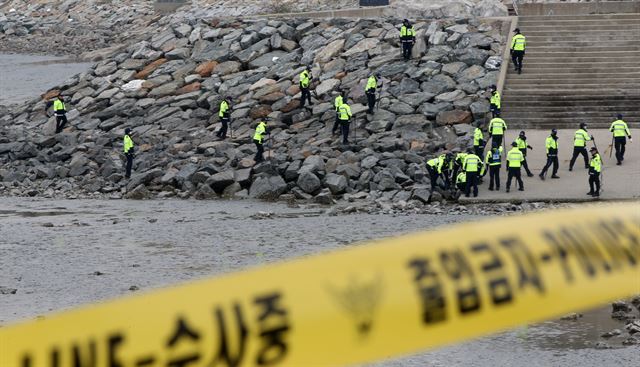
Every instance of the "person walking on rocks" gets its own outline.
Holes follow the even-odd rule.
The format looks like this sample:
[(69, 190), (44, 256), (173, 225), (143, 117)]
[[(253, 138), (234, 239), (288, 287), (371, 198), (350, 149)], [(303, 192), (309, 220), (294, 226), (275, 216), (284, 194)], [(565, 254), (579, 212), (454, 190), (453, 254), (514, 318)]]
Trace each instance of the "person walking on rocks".
[(490, 101), (490, 110), (492, 114), (492, 118), (494, 118), (500, 115), (501, 109), (501, 98), (500, 94), (497, 90), (497, 86), (493, 85), (491, 86), (490, 87), (490, 94), (491, 92)]
[(332, 134), (335, 135), (340, 127), (340, 112), (339, 107), (343, 104), (344, 98), (343, 92), (339, 91), (334, 101), (334, 105), (336, 113), (336, 116), (334, 124), (332, 130)]
[(479, 122), (474, 131), (474, 152), (477, 156), (482, 157), (483, 155), (485, 143), (484, 138), (483, 132), (481, 128), (481, 122), (480, 124)]
[(264, 121), (260, 121), (257, 126), (253, 138), (254, 144), (256, 145), (257, 151), (254, 160), (257, 163), (261, 163), (264, 159), (263, 155), (264, 151), (264, 137), (267, 133), (267, 123)]
[(416, 34), (413, 25), (412, 26), (408, 19), (404, 19), (400, 31), (400, 38), (402, 46), (402, 52), (404, 60), (407, 61), (411, 58), (412, 49), (415, 42), (415, 36)]
[(579, 154), (583, 155), (584, 161), (585, 169), (589, 169), (589, 161), (586, 146), (586, 142), (592, 140), (594, 136), (590, 136), (587, 131), (587, 127), (586, 123), (581, 123), (578, 130), (574, 133), (574, 145), (572, 158), (571, 158), (569, 167), (569, 171), (572, 171), (575, 162)]
[(600, 155), (595, 147), (592, 147), (590, 150), (592, 157), (590, 161), (589, 174), (589, 183), (590, 191), (586, 194), (595, 197), (599, 197), (600, 185), (600, 177), (602, 169), (602, 160)]
[(631, 142), (632, 138), (628, 126), (624, 120), (622, 120), (623, 116), (621, 114), (617, 114), (617, 119), (611, 124), (610, 129), (610, 133), (612, 131), (617, 161), (617, 165), (621, 165), (624, 159), (626, 140), (627, 136)]
[(497, 148), (493, 148), (487, 152), (485, 159), (485, 163), (482, 170), (483, 177), (486, 173), (486, 169), (488, 168), (489, 176), (490, 176), (489, 191), (494, 191), (494, 186), (496, 191), (500, 191), (500, 177), (501, 159), (503, 151), (502, 147)]
[(378, 86), (378, 80), (381, 74), (377, 73), (372, 75), (368, 79), (365, 89), (365, 93), (367, 97), (368, 103), (368, 114), (373, 114), (376, 101), (376, 93)]
[(544, 180), (547, 171), (553, 164), (553, 169), (552, 178), (556, 179), (560, 178), (557, 174), (559, 165), (558, 160), (558, 138), (556, 129), (552, 129), (550, 136), (546, 138), (545, 146), (546, 146), (547, 157), (547, 161), (539, 176), (541, 180)]
[(512, 144), (512, 148), (507, 154), (507, 162), (508, 176), (506, 186), (506, 193), (510, 192), (510, 188), (512, 180), (515, 177), (519, 186), (518, 191), (524, 191), (524, 187), (523, 182), (521, 176), (521, 169), (522, 163), (525, 159), (523, 154), (518, 148), (518, 144), (514, 141)]
[(305, 101), (308, 101), (308, 105), (312, 105), (311, 98), (310, 85), (313, 78), (311, 71), (311, 66), (306, 66), (299, 76), (299, 83), (301, 94), (300, 106), (303, 107), (305, 106)]
[(123, 151), (126, 159), (125, 178), (129, 179), (131, 175), (132, 166), (134, 157), (134, 145), (133, 141), (131, 137), (131, 129), (126, 127), (123, 142)]
[(231, 102), (231, 98), (227, 96), (220, 104), (219, 109), (219, 113), (218, 113), (220, 121), (222, 125), (220, 129), (216, 134), (220, 139), (226, 139), (227, 132), (230, 121), (231, 108), (230, 106)]
[(527, 149), (533, 150), (533, 148), (527, 143), (527, 139), (524, 131), (520, 131), (518, 138), (517, 137), (515, 141), (517, 144), (518, 149), (523, 153), (524, 160), (522, 163), (522, 165), (528, 177), (532, 177), (534, 176), (532, 172), (530, 170), (526, 159), (527, 153)]
[(492, 140), (492, 148), (496, 148), (501, 146), (502, 144), (504, 134), (507, 128), (507, 126), (504, 120), (500, 118), (499, 115), (495, 117), (490, 121), (488, 129), (489, 130), (489, 134)]
[(343, 144), (349, 144), (348, 140), (350, 120), (352, 116), (351, 109), (349, 105), (345, 102), (343, 102), (338, 109)]
[(56, 117), (56, 133), (62, 132), (66, 124), (68, 123), (66, 115), (66, 108), (63, 97), (59, 95), (52, 101), (47, 102), (45, 109), (45, 114), (49, 115), (46, 112), (52, 105), (53, 107), (54, 114)]
[(514, 31), (515, 34), (512, 39), (512, 43), (510, 52), (515, 69), (520, 75), (522, 71), (522, 65), (523, 59), (525, 54), (526, 42), (525, 36), (520, 33), (520, 29), (516, 28)]
[(465, 197), (469, 197), (473, 187), (473, 196), (476, 197), (478, 196), (478, 187), (479, 174), (481, 170), (483, 164), (481, 158), (476, 155), (470, 150), (464, 160), (463, 169), (466, 173), (467, 183), (465, 193)]

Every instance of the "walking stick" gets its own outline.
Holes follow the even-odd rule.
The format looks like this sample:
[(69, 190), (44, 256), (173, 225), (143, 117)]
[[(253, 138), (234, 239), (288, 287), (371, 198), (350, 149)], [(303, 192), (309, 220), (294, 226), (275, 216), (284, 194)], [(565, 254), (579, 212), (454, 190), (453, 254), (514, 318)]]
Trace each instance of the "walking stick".
[[(600, 191), (604, 191), (604, 176), (603, 172), (601, 172), (600, 173)], [(594, 146), (599, 153), (595, 140), (595, 138), (593, 138), (592, 141)], [(604, 163), (601, 158), (601, 171), (602, 171), (602, 167)]]
[(381, 101), (382, 89), (384, 84), (382, 83), (381, 83), (378, 94), (378, 97), (376, 101), (376, 110), (379, 110), (380, 102)]

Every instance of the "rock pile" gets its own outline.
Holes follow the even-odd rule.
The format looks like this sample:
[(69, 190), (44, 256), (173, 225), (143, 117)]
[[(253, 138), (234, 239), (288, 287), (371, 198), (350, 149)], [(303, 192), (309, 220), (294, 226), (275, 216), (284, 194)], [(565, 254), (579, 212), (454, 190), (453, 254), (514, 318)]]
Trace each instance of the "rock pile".
[[(99, 0), (47, 0), (37, 1), (13, 0), (0, 3), (0, 50), (25, 53), (42, 53), (60, 55), (79, 55), (87, 52), (115, 46), (146, 36), (148, 29), (157, 18), (153, 10), (152, 1), (129, 0), (109, 2)], [(86, 58), (90, 59), (94, 56), (89, 54)]]
[[(361, 19), (214, 20), (172, 21), (163, 30), (114, 54), (48, 92), (43, 98), (59, 93), (66, 97), (70, 127), (62, 134), (53, 135), (54, 119), (44, 116), (45, 101), (39, 97), (0, 117), (0, 192), (11, 195), (71, 197), (194, 197), (200, 199), (249, 196), (264, 199), (302, 199), (330, 205), (334, 198), (425, 202), (432, 191), (425, 176), (425, 159), (440, 149), (471, 145), (472, 122), (482, 123), (489, 107), (483, 91), (496, 81), (503, 38), (500, 21), (461, 20), (435, 20), (416, 23), (417, 42), (411, 62), (402, 61), (398, 37), (399, 18), (372, 20)], [(352, 146), (343, 146), (330, 133), (335, 117), (332, 92), (338, 89), (347, 90), (354, 115)], [(232, 118), (233, 139), (215, 142), (213, 130), (217, 128), (217, 118), (212, 118), (223, 95), (234, 98)], [(251, 137), (257, 120), (269, 117), (272, 130), (267, 146), (267, 162), (254, 166)], [(128, 182), (122, 178), (121, 141), (124, 127), (132, 127), (138, 148), (134, 169), (136, 173)], [(371, 72), (381, 73), (384, 84), (379, 108), (373, 117), (366, 119), (364, 85)], [(299, 109), (297, 75), (310, 63), (317, 83), (312, 109)]]

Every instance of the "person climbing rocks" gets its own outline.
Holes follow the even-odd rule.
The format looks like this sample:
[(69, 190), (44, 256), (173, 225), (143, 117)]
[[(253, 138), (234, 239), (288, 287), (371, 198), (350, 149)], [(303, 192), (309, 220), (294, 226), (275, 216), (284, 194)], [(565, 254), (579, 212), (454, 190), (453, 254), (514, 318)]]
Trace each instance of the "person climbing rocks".
[(337, 96), (335, 97), (334, 104), (336, 115), (334, 124), (332, 130), (332, 134), (335, 135), (338, 131), (339, 128), (340, 130), (340, 112), (339, 107), (343, 104), (344, 100), (344, 93), (341, 91), (339, 91)]
[(526, 39), (524, 35), (522, 35), (519, 28), (516, 28), (514, 31), (515, 34), (512, 39), (511, 49), (510, 51), (513, 63), (516, 71), (520, 74), (522, 73), (522, 66), (523, 60), (525, 53), (526, 43)]
[(371, 75), (368, 79), (365, 89), (365, 93), (367, 97), (368, 105), (368, 109), (367, 114), (373, 114), (376, 101), (376, 94), (378, 86), (378, 81), (380, 77), (380, 73), (376, 73)]
[(132, 132), (130, 128), (126, 128), (124, 133), (123, 142), (123, 152), (126, 159), (125, 178), (128, 179), (130, 178), (134, 156), (134, 145), (133, 141), (131, 137), (131, 132)]
[(482, 123), (478, 122), (474, 131), (473, 144), (474, 148), (474, 152), (477, 156), (482, 157), (483, 155), (485, 143), (484, 138), (483, 132), (481, 128)]
[(414, 28), (408, 20), (404, 19), (402, 25), (400, 29), (400, 38), (402, 46), (402, 52), (404, 60), (408, 61), (411, 57), (412, 50), (415, 43), (415, 37), (416, 33)]
[(342, 141), (345, 145), (349, 143), (348, 139), (349, 133), (349, 128), (350, 122), (352, 115), (350, 107), (345, 100), (338, 109), (339, 111), (339, 117), (342, 137)]
[(306, 66), (304, 70), (300, 73), (299, 78), (299, 83), (301, 94), (300, 106), (303, 107), (305, 106), (305, 101), (307, 101), (310, 106), (312, 105), (311, 98), (310, 85), (313, 78), (311, 71), (311, 66)]
[(222, 126), (216, 134), (220, 139), (226, 139), (227, 130), (230, 123), (231, 106), (232, 98), (227, 96), (223, 100), (220, 104), (219, 111), (218, 115)]
[(491, 92), (490, 101), (490, 110), (492, 114), (492, 118), (494, 118), (500, 115), (501, 109), (501, 97), (495, 85), (491, 85), (493, 86), (490, 86), (490, 94)]
[(57, 95), (52, 101), (48, 101), (45, 108), (45, 113), (48, 117), (47, 110), (53, 106), (54, 114), (56, 118), (56, 133), (62, 132), (65, 126), (68, 122), (66, 115), (67, 110), (65, 105), (63, 96)]
[(263, 155), (264, 151), (264, 136), (268, 133), (268, 129), (266, 121), (260, 121), (257, 126), (253, 138), (254, 144), (256, 145), (257, 151), (254, 160), (257, 163), (261, 163), (264, 159)]

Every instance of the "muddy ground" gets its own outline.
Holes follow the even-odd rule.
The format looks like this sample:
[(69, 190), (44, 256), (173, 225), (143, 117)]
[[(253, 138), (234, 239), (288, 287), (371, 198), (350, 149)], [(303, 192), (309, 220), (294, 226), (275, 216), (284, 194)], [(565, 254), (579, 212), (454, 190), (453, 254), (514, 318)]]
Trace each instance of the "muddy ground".
[[(285, 205), (250, 201), (129, 201), (53, 200), (0, 197), (0, 286), (16, 289), (16, 294), (0, 294), (0, 325), (84, 304), (130, 294), (132, 287), (145, 290), (280, 260), (349, 246), (354, 242), (434, 228), (448, 223), (484, 219), (473, 215), (386, 215), (358, 214), (331, 216), (325, 214), (326, 208), (314, 207), (290, 208)], [(577, 321), (553, 321), (517, 329), (500, 334), (406, 358), (379, 363), (375, 366), (511, 366), (527, 361), (526, 366), (635, 366), (640, 364), (640, 350), (638, 346), (622, 347), (622, 336), (605, 341), (615, 349), (601, 350), (594, 348), (602, 333), (624, 326), (611, 318), (609, 307), (587, 313)], [(259, 238), (254, 235), (256, 227), (261, 232)]]

